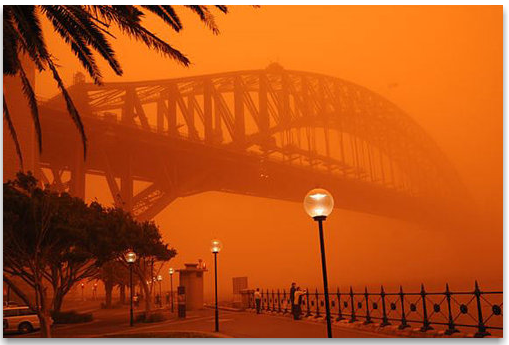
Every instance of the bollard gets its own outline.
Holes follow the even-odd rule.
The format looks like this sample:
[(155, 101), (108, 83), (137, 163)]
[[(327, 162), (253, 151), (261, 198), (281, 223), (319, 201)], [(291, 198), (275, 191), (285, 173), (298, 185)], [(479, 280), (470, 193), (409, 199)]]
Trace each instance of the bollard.
[(386, 295), (382, 284), (381, 289), (381, 293), (380, 293), (382, 301), (382, 313), (383, 313), (382, 317), (382, 321), (380, 325), (382, 328), (391, 324), (388, 320), (386, 309), (385, 297)]
[(338, 287), (337, 289), (337, 293), (338, 311), (338, 318), (337, 316), (336, 321), (340, 321), (344, 319), (342, 315), (341, 297), (341, 294)]
[(351, 310), (351, 317), (349, 321), (351, 323), (357, 321), (355, 314), (355, 309), (354, 296), (352, 287), (350, 285), (350, 292)]
[(445, 334), (450, 335), (459, 332), (455, 327), (451, 308), (451, 294), (450, 292), (448, 283), (446, 283), (446, 292), (445, 292), (448, 308), (448, 328), (445, 332)]
[(423, 325), (420, 329), (421, 332), (425, 332), (429, 330), (433, 330), (433, 327), (430, 326), (430, 323), (428, 319), (426, 304), (426, 294), (423, 283), (422, 285), (421, 283), (421, 294), (423, 315)]
[(483, 337), (491, 335), (488, 331), (487, 333), (486, 327), (484, 323), (482, 312), (481, 300), (480, 299), (482, 293), (479, 288), (478, 283), (479, 282), (475, 281), (475, 288), (474, 293), (476, 300), (478, 315), (478, 330), (474, 336), (475, 337)]
[(305, 316), (307, 317), (311, 316), (310, 308), (309, 291), (306, 287), (306, 297), (307, 311)]
[(401, 324), (397, 328), (401, 330), (410, 327), (410, 326), (407, 322), (406, 318), (404, 302), (404, 295), (403, 290), (401, 284), (400, 286), (400, 291), (399, 293), (401, 305), (401, 316), (402, 314), (401, 320)]
[(367, 289), (367, 287), (365, 287), (365, 291), (364, 296), (365, 296), (366, 314), (366, 319), (364, 323), (362, 323), (366, 325), (368, 324), (373, 323), (372, 322), (369, 310), (369, 295)]

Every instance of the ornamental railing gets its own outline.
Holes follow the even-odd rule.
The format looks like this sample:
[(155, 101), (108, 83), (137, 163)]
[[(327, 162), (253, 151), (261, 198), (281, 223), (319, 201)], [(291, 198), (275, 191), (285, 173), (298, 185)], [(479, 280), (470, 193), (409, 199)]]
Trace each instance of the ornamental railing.
[[(355, 292), (351, 286), (349, 292), (342, 292), (338, 289), (334, 292), (329, 292), (331, 316), (335, 321), (361, 322), (368, 324), (378, 321), (381, 327), (392, 325), (397, 325), (399, 329), (405, 329), (409, 327), (418, 327), (423, 333), (441, 327), (447, 335), (470, 329), (475, 331), (474, 337), (484, 337), (490, 335), (501, 336), (503, 328), (503, 291), (481, 291), (476, 280), (473, 291), (462, 292), (450, 290), (447, 283), (444, 292), (428, 292), (422, 284), (420, 292), (405, 292), (401, 286), (398, 292), (386, 292), (382, 286), (379, 292), (369, 292), (366, 287), (363, 292)], [(292, 312), (289, 292), (285, 290), (269, 290), (261, 290), (261, 310), (284, 314)], [(301, 300), (301, 315), (305, 317), (325, 318), (324, 294), (316, 289), (312, 291), (307, 289)], [(244, 291), (248, 308), (255, 308), (254, 294), (253, 290)]]

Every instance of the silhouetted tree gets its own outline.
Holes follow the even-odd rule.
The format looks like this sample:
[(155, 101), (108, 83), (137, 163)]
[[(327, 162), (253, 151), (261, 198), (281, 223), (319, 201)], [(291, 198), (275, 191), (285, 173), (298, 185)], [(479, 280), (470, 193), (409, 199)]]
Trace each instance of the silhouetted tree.
[[(76, 283), (84, 279), (97, 276), (101, 268), (105, 268), (106, 263), (128, 267), (123, 254), (130, 248), (135, 250), (140, 259), (134, 268), (138, 277), (146, 277), (146, 272), (139, 263), (147, 259), (166, 261), (176, 255), (176, 251), (163, 242), (158, 227), (152, 222), (138, 222), (128, 213), (118, 208), (105, 208), (95, 201), (88, 206), (81, 199), (72, 197), (65, 193), (60, 193), (38, 187), (37, 181), (32, 174), (18, 173), (16, 180), (4, 183), (4, 281), (24, 302), (37, 312), (41, 323), (42, 336), (50, 337), (50, 309), (60, 311), (64, 297)], [(33, 289), (34, 299), (27, 293), (13, 277), (18, 277)], [(53, 288), (53, 301), (49, 297), (47, 291), (47, 283)], [(149, 303), (146, 310), (150, 310)]]
[[(50, 304), (44, 280), (45, 270), (50, 265), (49, 261), (51, 254), (55, 249), (58, 241), (55, 237), (55, 233), (51, 231), (51, 219), (58, 211), (57, 195), (50, 192), (45, 192), (38, 188), (36, 179), (31, 175), (18, 174), (18, 179), (13, 182), (4, 183), (4, 270), (3, 279), (12, 290), (32, 309), (37, 312), (41, 325), (41, 332), (43, 337), (50, 337)], [(21, 288), (11, 276), (19, 277), (34, 290), (34, 299), (30, 298), (29, 293)]]
[[(51, 23), (54, 30), (70, 48), (82, 66), (97, 84), (101, 84), (102, 75), (96, 63), (94, 52), (106, 60), (113, 71), (118, 75), (122, 75), (123, 71), (110, 42), (113, 37), (108, 31), (111, 26), (116, 26), (123, 34), (142, 42), (148, 47), (186, 66), (190, 63), (187, 57), (142, 25), (142, 19), (148, 11), (161, 18), (168, 27), (177, 32), (183, 28), (182, 22), (172, 6), (168, 5), (121, 6), (97, 5), (25, 5), (21, 6), (5, 5), (3, 9), (3, 53), (4, 59), (3, 74), (10, 76), (18, 76), (29, 104), (38, 141), (38, 145), (40, 152), (42, 148), (41, 128), (35, 93), (22, 65), (20, 56), (27, 55), (39, 71), (50, 70), (65, 100), (67, 109), (81, 136), (85, 157), (86, 155), (86, 134), (79, 114), (60, 76), (53, 56), (47, 46), (40, 23), (41, 16), (46, 17)], [(219, 32), (210, 9), (202, 5), (187, 5), (215, 34)], [(3, 99), (4, 117), (16, 146), (16, 149), (22, 166), (21, 152), (15, 131), (4, 95)], [(217, 8), (223, 13), (227, 13), (227, 7), (218, 4)]]

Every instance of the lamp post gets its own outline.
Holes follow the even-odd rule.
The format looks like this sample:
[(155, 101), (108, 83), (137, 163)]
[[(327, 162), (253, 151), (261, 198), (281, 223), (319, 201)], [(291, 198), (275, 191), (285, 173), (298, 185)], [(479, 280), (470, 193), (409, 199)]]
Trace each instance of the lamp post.
[(136, 254), (132, 251), (128, 251), (130, 252), (126, 253), (125, 258), (129, 266), (129, 274), (130, 294), (130, 324), (131, 328), (134, 324), (133, 305), (133, 277), (132, 275), (133, 265), (136, 260)]
[(155, 306), (156, 300), (156, 289), (155, 285), (157, 278), (158, 277), (154, 276), (152, 278), (152, 282), (151, 284), (152, 288), (152, 292), (154, 304)]
[(170, 295), (171, 311), (173, 314), (174, 310), (173, 293), (173, 286), (172, 279), (174, 271), (174, 269), (173, 268), (169, 268), (170, 282)]
[(162, 289), (161, 287), (163, 278), (162, 275), (158, 275), (157, 278), (157, 280), (159, 284), (159, 304), (162, 309)]
[(97, 287), (97, 283), (94, 283), (93, 288), (93, 299), (95, 302), (96, 298), (96, 293)]
[(323, 189), (313, 189), (308, 193), (304, 199), (304, 209), (308, 215), (318, 222), (321, 254), (322, 270), (324, 289), (324, 295), (326, 311), (327, 331), (328, 338), (332, 338), (331, 320), (330, 311), (328, 289), (325, 249), (323, 234), (323, 222), (332, 211), (333, 210), (334, 202), (332, 195), (327, 191)]
[(215, 332), (219, 332), (219, 327), (218, 308), (217, 287), (217, 255), (220, 251), (222, 248), (222, 243), (218, 240), (216, 239), (211, 241), (211, 250), (214, 255), (214, 262), (215, 284)]
[(85, 284), (83, 283), (81, 283), (81, 288), (82, 294), (81, 292), (82, 301), (84, 301), (84, 292)]

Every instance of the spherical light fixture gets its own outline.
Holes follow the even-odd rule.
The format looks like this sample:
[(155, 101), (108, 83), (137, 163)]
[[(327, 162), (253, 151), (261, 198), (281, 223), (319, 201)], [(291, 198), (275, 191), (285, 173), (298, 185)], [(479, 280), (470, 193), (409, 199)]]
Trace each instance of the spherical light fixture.
[(214, 239), (211, 243), (211, 251), (212, 253), (216, 253), (220, 252), (222, 248), (222, 244), (220, 240)]
[(158, 275), (157, 277), (157, 281), (162, 281), (163, 280), (162, 275)]
[(173, 268), (169, 268), (169, 273), (171, 276), (174, 272), (174, 269)]
[(125, 254), (125, 258), (128, 263), (131, 264), (135, 262), (136, 260), (136, 253), (135, 253), (131, 250)]
[(312, 190), (308, 193), (304, 199), (304, 208), (307, 214), (311, 217), (315, 219), (319, 218), (324, 219), (332, 212), (334, 205), (334, 201), (332, 196), (327, 190), (318, 188)]

